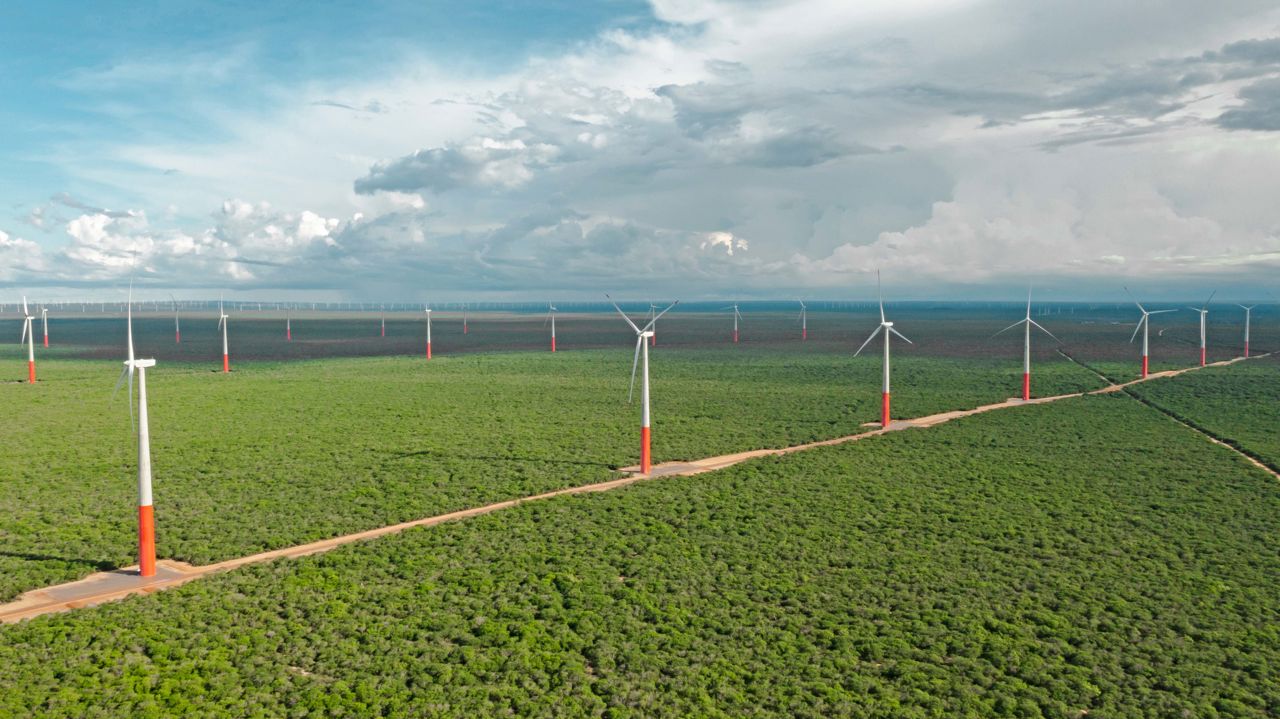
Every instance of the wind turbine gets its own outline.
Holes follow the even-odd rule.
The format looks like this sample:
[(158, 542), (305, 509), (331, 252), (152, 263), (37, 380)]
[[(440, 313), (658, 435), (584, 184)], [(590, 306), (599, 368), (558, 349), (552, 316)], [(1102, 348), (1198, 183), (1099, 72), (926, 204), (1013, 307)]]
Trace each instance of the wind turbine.
[(1031, 335), (1030, 330), (1032, 326), (1040, 329), (1057, 341), (1062, 342), (1058, 338), (1031, 318), (1031, 290), (1029, 286), (1027, 298), (1026, 315), (1023, 319), (996, 333), (993, 337), (1003, 333), (1020, 325), (1024, 325), (1024, 369), (1022, 385), (1022, 397), (1024, 401), (1030, 400), (1030, 391), (1031, 343), (1030, 339)]
[(636, 333), (636, 345), (628, 397), (630, 403), (634, 388), (637, 365), (643, 355), (643, 367), (641, 401), (641, 474), (648, 474), (651, 470), (650, 433), (650, 392), (649, 369), (649, 348), (646, 339), (651, 337), (656, 320), (678, 304), (678, 299), (661, 312), (655, 314), (642, 329), (636, 326), (607, 293), (606, 296), (627, 323)]
[(47, 349), (49, 345), (48, 326), (48, 312), (47, 307), (42, 306), (41, 313), (43, 328), (43, 346)]
[(133, 376), (136, 369), (138, 376), (138, 417), (136, 430), (138, 439), (138, 479), (139, 501), (138, 511), (139, 574), (143, 577), (155, 576), (156, 570), (154, 516), (152, 499), (148, 409), (146, 392), (145, 369), (156, 365), (155, 359), (135, 359), (132, 331), (131, 311), (132, 307), (132, 287), (130, 287), (129, 304), (127, 311), (127, 359), (124, 363), (124, 368), (116, 385), (116, 392), (127, 378), (129, 386), (130, 415), (132, 420)]
[(1125, 287), (1125, 291), (1129, 294), (1142, 313), (1142, 315), (1131, 337), (1131, 344), (1136, 337), (1139, 330), (1141, 329), (1143, 334), (1141, 376), (1144, 379), (1148, 377), (1149, 369), (1149, 319), (1150, 315), (1178, 311), (1175, 309), (1171, 309), (1151, 311), (1147, 311)]
[(28, 346), (28, 382), (33, 385), (36, 381), (36, 373), (34, 357), (34, 330), (33, 325), (34, 317), (29, 313), (26, 296), (23, 296), (23, 328), (20, 343), (27, 342)]
[(426, 351), (425, 356), (428, 361), (432, 358), (431, 322), (431, 313), (432, 311), (429, 305), (424, 305), (424, 311), (426, 314)]
[(287, 305), (286, 308), (286, 340), (291, 342), (291, 306)]
[(178, 304), (175, 297), (171, 294), (171, 299), (174, 313), (175, 325), (175, 344), (180, 344), (181, 340), (179, 312)]
[(893, 327), (893, 323), (886, 320), (880, 282), (880, 274), (877, 269), (877, 286), (879, 302), (880, 324), (854, 354), (854, 358), (879, 334), (883, 331), (884, 335), (884, 347), (881, 424), (882, 428), (888, 428), (890, 421), (890, 334), (894, 334), (911, 344), (912, 342)]
[(380, 315), (381, 333), (381, 337), (385, 338), (385, 303), (381, 308)]
[(797, 300), (801, 306), (799, 318), (802, 330), (802, 341), (807, 340), (807, 307), (802, 300)]
[(222, 333), (222, 345), (223, 373), (229, 373), (229, 358), (227, 332), (227, 328), (229, 316), (225, 312), (222, 298), (220, 295), (219, 308), (219, 327)]
[(468, 306), (464, 303), (462, 307), (463, 315), (463, 333), (464, 335), (468, 334)]
[(1198, 308), (1191, 307), (1187, 308), (1199, 313), (1200, 358), (1200, 366), (1203, 367), (1206, 363), (1206, 327), (1207, 309), (1208, 305), (1216, 293), (1216, 289), (1211, 294), (1202, 307)]
[(741, 316), (738, 305), (736, 304), (723, 308), (726, 310), (733, 310), (733, 343), (739, 343), (739, 323)]
[(556, 307), (550, 303), (548, 303), (548, 308), (549, 308), (547, 316), (544, 320), (544, 328), (549, 320), (550, 324), (550, 337), (551, 343), (550, 345), (552, 353), (556, 352), (555, 313), (558, 311)]
[(1244, 327), (1244, 357), (1249, 359), (1250, 345), (1250, 340), (1249, 336), (1250, 332), (1250, 326), (1251, 310), (1257, 305), (1247, 306), (1236, 304), (1246, 311)]

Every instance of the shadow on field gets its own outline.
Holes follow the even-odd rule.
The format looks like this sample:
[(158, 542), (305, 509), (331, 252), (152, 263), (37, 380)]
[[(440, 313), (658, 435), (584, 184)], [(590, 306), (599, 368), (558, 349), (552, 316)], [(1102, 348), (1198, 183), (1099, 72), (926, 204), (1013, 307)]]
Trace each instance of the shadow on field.
[(8, 557), (30, 561), (51, 562), (59, 562), (63, 563), (89, 566), (99, 571), (107, 571), (117, 569), (117, 565), (111, 562), (105, 561), (72, 558), (31, 553), (0, 551), (0, 557)]
[(532, 463), (554, 465), (566, 465), (598, 467), (616, 471), (618, 465), (600, 462), (541, 458), (537, 457), (468, 455), (449, 452), (449, 453), (431, 450), (422, 450), (411, 452), (397, 453), (392, 455), (392, 461), (414, 457), (434, 457), (443, 459), (481, 461), (496, 463)]

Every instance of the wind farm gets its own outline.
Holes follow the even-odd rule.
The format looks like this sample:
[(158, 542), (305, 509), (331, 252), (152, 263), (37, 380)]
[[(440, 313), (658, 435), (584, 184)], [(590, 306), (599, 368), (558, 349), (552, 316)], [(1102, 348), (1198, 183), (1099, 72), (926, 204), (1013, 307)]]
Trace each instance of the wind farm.
[(1048, 719), (1280, 717), (1280, 188), (1280, 14), (1265, 4), (911, 2), (628, 0), (604, 3), (255, 3), (52, 3), (7, 6), (0, 28), (4, 131), (0, 142), (0, 374), (0, 719), (255, 717), (622, 719)]

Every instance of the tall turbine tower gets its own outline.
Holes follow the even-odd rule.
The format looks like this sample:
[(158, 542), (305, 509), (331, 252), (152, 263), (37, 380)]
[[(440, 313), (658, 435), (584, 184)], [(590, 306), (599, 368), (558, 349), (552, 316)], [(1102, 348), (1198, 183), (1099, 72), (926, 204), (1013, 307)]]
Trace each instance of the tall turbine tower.
[(544, 320), (544, 328), (549, 320), (550, 324), (550, 351), (555, 354), (556, 350), (556, 340), (555, 317), (555, 313), (559, 310), (552, 304), (548, 302), (548, 312), (547, 316)]
[(1142, 348), (1141, 375), (1143, 379), (1147, 378), (1149, 373), (1149, 338), (1150, 316), (1156, 314), (1175, 312), (1177, 309), (1171, 309), (1151, 311), (1147, 311), (1125, 287), (1126, 291), (1137, 306), (1142, 314), (1131, 338), (1131, 344), (1136, 337), (1139, 330), (1141, 330), (1143, 338)]
[(621, 316), (636, 333), (636, 344), (628, 398), (630, 403), (634, 388), (637, 366), (643, 356), (643, 366), (641, 396), (641, 473), (647, 475), (651, 472), (650, 431), (650, 409), (649, 348), (647, 340), (652, 337), (653, 326), (660, 317), (677, 305), (678, 301), (674, 302), (665, 309), (653, 315), (642, 329), (635, 324), (606, 293), (607, 297)]
[(910, 340), (895, 329), (892, 322), (887, 321), (884, 310), (880, 281), (880, 274), (877, 269), (877, 285), (879, 302), (880, 324), (855, 353), (854, 358), (879, 334), (883, 331), (884, 339), (881, 425), (884, 429), (889, 427), (891, 415), (890, 406), (890, 334), (896, 335), (908, 343), (913, 344)]
[(807, 340), (807, 307), (802, 300), (797, 300), (800, 305), (800, 313), (799, 318), (802, 331), (802, 341)]
[(174, 315), (175, 325), (175, 344), (180, 344), (181, 340), (179, 313), (179, 307), (175, 297), (171, 293), (171, 298)]
[(1199, 313), (1200, 366), (1204, 367), (1206, 363), (1206, 323), (1208, 310), (1207, 307), (1217, 290), (1214, 290), (1201, 308), (1190, 307), (1191, 310)]
[(229, 372), (229, 359), (228, 340), (227, 336), (228, 332), (228, 321), (229, 317), (225, 312), (222, 298), (220, 296), (219, 307), (219, 325), (222, 335), (222, 350), (223, 370), (224, 374)]
[(1023, 319), (997, 332), (994, 337), (1020, 325), (1024, 325), (1024, 369), (1022, 387), (1022, 398), (1025, 402), (1030, 399), (1030, 369), (1031, 365), (1030, 340), (1031, 335), (1030, 330), (1033, 325), (1057, 341), (1062, 342), (1050, 332), (1032, 319), (1031, 314), (1031, 290), (1029, 286), (1027, 299), (1026, 314)]
[(431, 315), (432, 311), (428, 304), (424, 306), (424, 311), (426, 315), (426, 347), (425, 356), (428, 361), (432, 358), (431, 320)]
[(34, 318), (29, 311), (26, 297), (24, 295), (23, 300), (23, 324), (22, 335), (20, 343), (25, 341), (28, 345), (28, 383), (33, 385), (36, 381), (36, 372), (34, 356), (34, 329), (33, 324)]
[(130, 413), (132, 418), (133, 386), (133, 377), (135, 370), (138, 375), (138, 418), (136, 427), (138, 442), (138, 526), (139, 572), (142, 577), (153, 577), (156, 572), (156, 559), (151, 467), (149, 440), (149, 419), (146, 390), (145, 369), (156, 365), (155, 359), (136, 359), (133, 345), (131, 312), (132, 304), (130, 286), (129, 305), (127, 312), (127, 356), (122, 373), (116, 385), (116, 392), (127, 378), (129, 386)]
[(1248, 359), (1250, 355), (1250, 328), (1251, 310), (1257, 305), (1247, 306), (1236, 304), (1240, 307), (1245, 310), (1244, 335), (1244, 351), (1243, 356)]

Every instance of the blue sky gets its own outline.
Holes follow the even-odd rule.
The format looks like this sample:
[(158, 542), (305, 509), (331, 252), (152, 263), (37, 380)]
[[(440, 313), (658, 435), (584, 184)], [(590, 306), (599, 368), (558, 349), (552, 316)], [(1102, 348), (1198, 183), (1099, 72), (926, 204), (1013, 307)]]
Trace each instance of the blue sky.
[(1191, 297), (1222, 286), (1241, 298), (1266, 297), (1280, 268), (1280, 10), (1269, 2), (1120, 4), (1098, 0), (1019, 2), (1012, 0), (656, 0), (650, 2), (432, 3), (58, 3), (6, 7), (0, 50), (0, 284), (65, 297), (109, 290), (134, 271), (145, 291), (370, 299), (594, 297), (607, 288), (711, 297), (868, 297), (878, 267), (909, 297), (999, 298), (1032, 281), (1063, 298), (1117, 297), (1126, 283), (1157, 297)]

